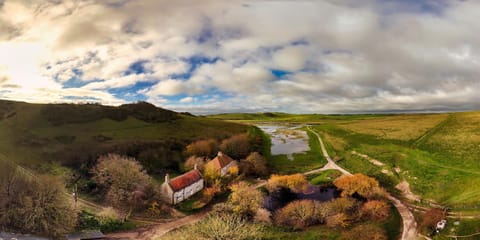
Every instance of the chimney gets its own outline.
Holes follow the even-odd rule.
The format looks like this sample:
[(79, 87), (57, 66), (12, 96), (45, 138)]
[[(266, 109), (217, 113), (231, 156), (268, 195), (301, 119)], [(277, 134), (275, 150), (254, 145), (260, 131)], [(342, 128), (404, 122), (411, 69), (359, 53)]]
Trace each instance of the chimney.
[(165, 183), (169, 183), (170, 180), (168, 172), (165, 176)]
[(198, 167), (196, 163), (195, 162), (194, 169), (194, 170), (198, 170), (198, 168), (196, 167)]
[(220, 150), (217, 155), (221, 157), (223, 156), (223, 154)]

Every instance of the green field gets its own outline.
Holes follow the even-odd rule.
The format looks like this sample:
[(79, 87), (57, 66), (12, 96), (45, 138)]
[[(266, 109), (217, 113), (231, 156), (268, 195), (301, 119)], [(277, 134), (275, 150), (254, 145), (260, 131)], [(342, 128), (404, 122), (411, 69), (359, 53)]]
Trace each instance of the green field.
[[(476, 210), (480, 201), (480, 143), (480, 112), (466, 112), (464, 113), (427, 114), (349, 115), (318, 115), (314, 114), (296, 115), (279, 113), (239, 114), (225, 114), (211, 116), (217, 119), (229, 119), (243, 122), (242, 117), (248, 122), (300, 122), (314, 124), (313, 129), (325, 139), (326, 146), (331, 156), (338, 160), (338, 164), (354, 172), (361, 172), (378, 178), (384, 186), (393, 191), (396, 184), (404, 180), (409, 182), (413, 193), (419, 195), (424, 199), (430, 199), (457, 210)], [(352, 153), (352, 151), (367, 155), (386, 165), (378, 166), (371, 163), (366, 159)]]

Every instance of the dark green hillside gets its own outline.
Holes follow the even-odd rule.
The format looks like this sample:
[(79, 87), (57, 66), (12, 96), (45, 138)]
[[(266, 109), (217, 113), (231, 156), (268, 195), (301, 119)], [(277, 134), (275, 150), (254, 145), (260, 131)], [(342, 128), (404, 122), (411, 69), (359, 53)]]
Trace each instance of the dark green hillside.
[(94, 162), (99, 155), (114, 152), (135, 157), (141, 161), (150, 173), (160, 173), (166, 170), (178, 170), (179, 162), (183, 161), (182, 151), (186, 145), (195, 140), (210, 138), (223, 139), (238, 133), (247, 131), (248, 127), (244, 125), (182, 114), (159, 108), (144, 102), (123, 105), (118, 107), (106, 106), (95, 104), (33, 104), (0, 100), (0, 152), (9, 158), (22, 164), (43, 169), (53, 165), (62, 165), (85, 172)]

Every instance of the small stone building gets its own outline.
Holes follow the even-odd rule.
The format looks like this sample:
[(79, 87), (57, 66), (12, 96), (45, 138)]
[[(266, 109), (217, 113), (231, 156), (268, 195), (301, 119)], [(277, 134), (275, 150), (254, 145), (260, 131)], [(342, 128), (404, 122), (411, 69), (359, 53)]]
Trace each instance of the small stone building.
[(228, 174), (231, 168), (238, 165), (236, 161), (231, 158), (227, 155), (221, 152), (218, 152), (217, 156), (206, 164), (204, 168), (211, 167), (216, 170), (220, 172), (220, 176), (224, 176)]
[(202, 175), (195, 165), (194, 169), (182, 175), (176, 177), (170, 180), (168, 173), (165, 177), (165, 181), (161, 187), (161, 192), (164, 199), (167, 202), (174, 205), (183, 201), (187, 199), (204, 188), (204, 180)]

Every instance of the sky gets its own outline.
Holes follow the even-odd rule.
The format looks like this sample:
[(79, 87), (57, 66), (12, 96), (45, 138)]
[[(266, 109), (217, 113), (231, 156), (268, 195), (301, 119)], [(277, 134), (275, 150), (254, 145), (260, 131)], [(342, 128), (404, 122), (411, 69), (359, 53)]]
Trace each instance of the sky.
[(460, 111), (480, 109), (480, 26), (478, 18), (480, 1), (472, 0), (322, 0), (314, 1), (262, 0), (224, 1), (201, 0), (0, 0), (0, 99), (4, 99), (39, 103), (96, 102), (108, 105), (118, 105), (130, 102), (147, 101), (160, 107), (199, 114), (231, 112), (351, 113), (374, 112)]

